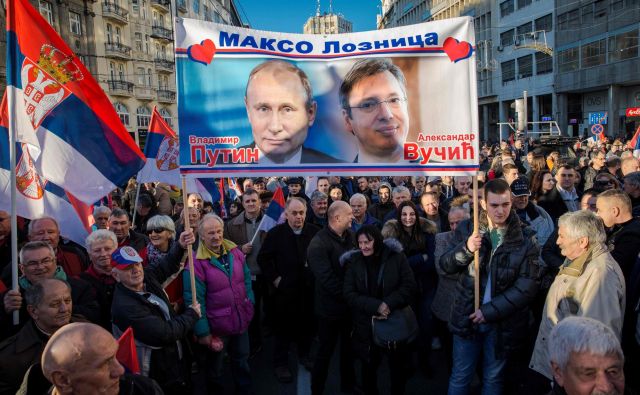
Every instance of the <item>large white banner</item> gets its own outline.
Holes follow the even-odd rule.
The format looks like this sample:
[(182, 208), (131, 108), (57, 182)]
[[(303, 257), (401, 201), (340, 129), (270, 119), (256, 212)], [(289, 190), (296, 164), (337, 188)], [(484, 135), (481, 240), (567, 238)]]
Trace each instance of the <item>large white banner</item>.
[(426, 174), (471, 174), (478, 169), (478, 124), (473, 22), (471, 18), (463, 17), (386, 30), (334, 35), (304, 35), (260, 31), (194, 20), (177, 18), (176, 59), (177, 66), (181, 172), (200, 177), (216, 175), (249, 176), (269, 176), (275, 174), (335, 175)]

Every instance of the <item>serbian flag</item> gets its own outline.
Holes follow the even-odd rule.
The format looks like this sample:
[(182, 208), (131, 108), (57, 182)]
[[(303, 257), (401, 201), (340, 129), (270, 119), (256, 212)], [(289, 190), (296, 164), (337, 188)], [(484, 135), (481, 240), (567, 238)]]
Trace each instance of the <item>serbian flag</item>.
[(282, 218), (285, 208), (285, 201), (283, 192), (281, 187), (278, 187), (274, 194), (274, 196), (269, 206), (264, 214), (257, 231), (263, 231), (267, 232), (278, 224), (283, 223), (284, 219)]
[(638, 127), (632, 139), (627, 143), (627, 147), (631, 149), (633, 149), (634, 157), (638, 157), (640, 153), (640, 127)]
[(16, 131), (18, 141), (33, 145), (31, 153), (35, 168), (40, 176), (75, 195), (81, 201), (92, 203), (106, 195), (118, 186), (122, 185), (144, 165), (145, 158), (121, 122), (113, 106), (91, 74), (54, 30), (32, 6), (28, 0), (7, 0), (7, 84), (8, 108), (11, 115), (9, 128)]
[(144, 153), (146, 160), (146, 164), (139, 172), (137, 178), (137, 182), (163, 182), (171, 185), (180, 186), (181, 184), (178, 160), (179, 156), (179, 144), (178, 139), (175, 133), (154, 107), (150, 121)]
[[(24, 218), (33, 219), (48, 216), (54, 218), (58, 223), (61, 235), (82, 245), (90, 232), (93, 222), (91, 206), (80, 201), (72, 194), (54, 183), (41, 176), (35, 168), (33, 160), (32, 146), (24, 143), (16, 143), (16, 214)], [(3, 99), (0, 114), (0, 209), (11, 213), (11, 180), (9, 150), (8, 117), (7, 108)]]
[(128, 327), (123, 333), (118, 340), (119, 347), (115, 358), (121, 363), (128, 373), (140, 374), (140, 369), (139, 364), (133, 331), (132, 327)]

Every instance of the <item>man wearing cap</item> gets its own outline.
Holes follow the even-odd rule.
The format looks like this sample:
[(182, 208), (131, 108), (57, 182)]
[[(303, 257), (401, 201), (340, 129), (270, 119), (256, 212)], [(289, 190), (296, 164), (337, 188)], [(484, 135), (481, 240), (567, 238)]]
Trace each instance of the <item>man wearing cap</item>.
[[(112, 306), (113, 335), (118, 338), (130, 326), (133, 330), (142, 375), (152, 378), (168, 393), (189, 393), (191, 366), (188, 356), (188, 346), (184, 340), (201, 315), (200, 306), (196, 301), (181, 315), (176, 314), (163, 289), (162, 284), (175, 273), (179, 271), (181, 254), (170, 259), (163, 260), (160, 264), (143, 268), (142, 259), (132, 247), (126, 246), (118, 249), (112, 254), (112, 274), (118, 283), (114, 291)], [(193, 232), (189, 229), (180, 235), (177, 251), (184, 252), (184, 247), (195, 242)]]
[(539, 245), (544, 245), (554, 230), (554, 222), (550, 215), (542, 208), (538, 206), (532, 201), (529, 198), (531, 194), (528, 185), (528, 179), (524, 176), (520, 176), (512, 182), (510, 186), (513, 198), (513, 206), (516, 213), (522, 222), (529, 225), (535, 232)]
[(305, 193), (303, 187), (304, 183), (302, 177), (289, 177), (286, 182), (288, 191), (287, 198), (296, 197), (302, 198), (308, 205), (310, 201), (309, 197)]

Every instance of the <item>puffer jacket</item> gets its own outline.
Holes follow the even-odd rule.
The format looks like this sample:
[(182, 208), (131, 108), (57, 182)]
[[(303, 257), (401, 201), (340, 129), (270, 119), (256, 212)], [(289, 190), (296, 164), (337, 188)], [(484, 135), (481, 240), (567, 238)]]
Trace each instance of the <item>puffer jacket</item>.
[(368, 360), (370, 349), (372, 345), (372, 316), (377, 315), (377, 311), (381, 303), (385, 302), (391, 311), (401, 309), (409, 305), (417, 289), (416, 283), (412, 272), (402, 251), (402, 246), (396, 239), (386, 239), (380, 257), (381, 262), (385, 263), (382, 279), (381, 299), (371, 296), (369, 290), (367, 266), (364, 256), (359, 250), (350, 251), (342, 255), (340, 259), (341, 265), (347, 268), (344, 281), (344, 297), (352, 312), (354, 328), (352, 334), (355, 351), (361, 359)]
[[(479, 307), (487, 323), (492, 325), (497, 329), (498, 339), (495, 352), (500, 357), (518, 349), (529, 336), (532, 329), (530, 325), (531, 314), (530, 305), (539, 291), (540, 280), (544, 267), (539, 259), (539, 248), (532, 230), (522, 224), (513, 210), (507, 220), (507, 227), (502, 243), (492, 252), (486, 212), (480, 213), (480, 233), (485, 232), (480, 250), (480, 300), (483, 300), (487, 281), (491, 281), (492, 299)], [(455, 293), (454, 301), (449, 320), (449, 328), (454, 334), (464, 337), (469, 337), (475, 334), (475, 327), (469, 317), (474, 311), (474, 254), (468, 250), (466, 243), (473, 230), (473, 220), (466, 220), (457, 227), (454, 238), (455, 247), (443, 255), (439, 260), (444, 272), (452, 274), (460, 273)]]

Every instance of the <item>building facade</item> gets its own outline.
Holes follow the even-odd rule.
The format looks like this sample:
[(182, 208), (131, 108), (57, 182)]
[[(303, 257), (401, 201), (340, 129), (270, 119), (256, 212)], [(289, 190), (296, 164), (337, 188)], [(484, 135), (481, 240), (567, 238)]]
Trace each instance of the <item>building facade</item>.
[[(33, 5), (61, 36), (86, 66), (110, 99), (123, 124), (142, 146), (146, 135), (153, 107), (157, 106), (158, 110), (165, 120), (177, 131), (176, 81), (174, 51), (173, 15), (240, 26), (241, 19), (232, 0), (178, 0), (176, 4), (168, 0), (106, 0), (95, 2), (84, 0), (55, 1), (51, 0), (31, 0)], [(6, 42), (2, 42), (0, 48), (0, 73), (5, 73)], [(2, 84), (7, 79), (2, 75)]]
[(310, 17), (303, 26), (303, 34), (331, 34), (348, 33), (353, 31), (352, 23), (339, 14), (335, 14), (331, 12), (322, 14), (321, 15), (318, 11), (315, 16)]

